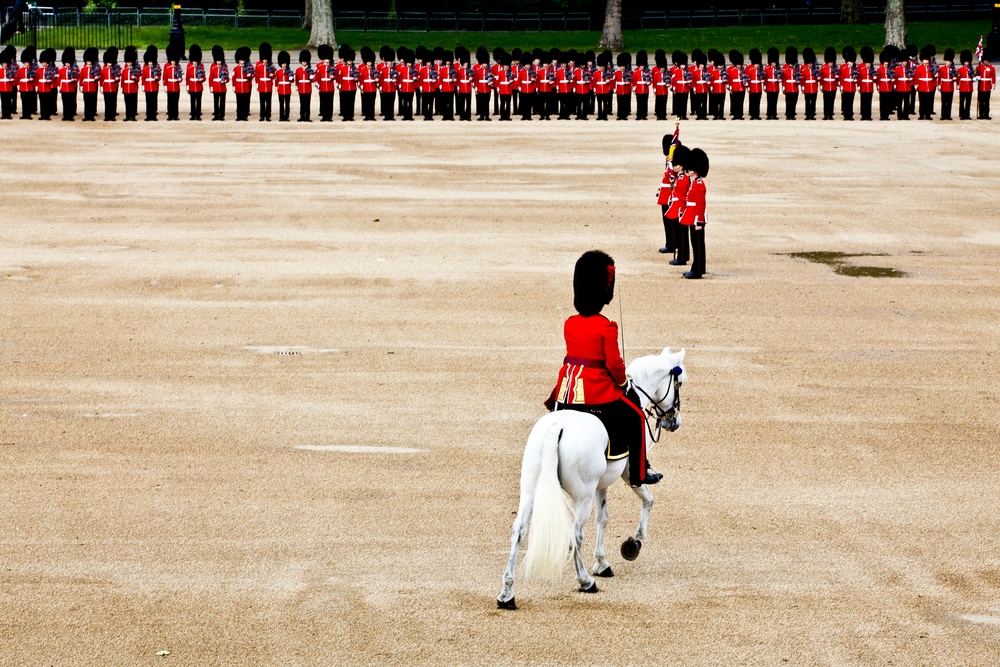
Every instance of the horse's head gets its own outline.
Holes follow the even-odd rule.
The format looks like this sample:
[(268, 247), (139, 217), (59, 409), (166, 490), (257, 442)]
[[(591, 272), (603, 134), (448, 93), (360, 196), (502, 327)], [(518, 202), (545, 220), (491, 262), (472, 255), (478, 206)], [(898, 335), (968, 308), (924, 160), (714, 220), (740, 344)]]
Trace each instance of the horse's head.
[(683, 364), (685, 349), (673, 354), (668, 346), (659, 354), (636, 358), (628, 367), (627, 372), (639, 394), (642, 407), (648, 416), (656, 418), (657, 424), (657, 440), (661, 427), (673, 432), (681, 425), (679, 389), (687, 377)]

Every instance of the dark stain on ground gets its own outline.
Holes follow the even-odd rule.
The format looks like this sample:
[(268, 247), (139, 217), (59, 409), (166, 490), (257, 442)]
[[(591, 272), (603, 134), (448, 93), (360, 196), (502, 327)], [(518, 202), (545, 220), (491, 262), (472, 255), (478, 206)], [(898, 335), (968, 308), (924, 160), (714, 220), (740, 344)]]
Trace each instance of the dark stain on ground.
[(829, 265), (837, 274), (852, 277), (895, 278), (906, 276), (905, 272), (888, 267), (860, 266), (848, 263), (849, 258), (859, 257), (886, 256), (886, 254), (872, 253), (848, 253), (833, 251), (814, 251), (812, 252), (803, 252), (785, 253), (789, 256), (809, 261)]

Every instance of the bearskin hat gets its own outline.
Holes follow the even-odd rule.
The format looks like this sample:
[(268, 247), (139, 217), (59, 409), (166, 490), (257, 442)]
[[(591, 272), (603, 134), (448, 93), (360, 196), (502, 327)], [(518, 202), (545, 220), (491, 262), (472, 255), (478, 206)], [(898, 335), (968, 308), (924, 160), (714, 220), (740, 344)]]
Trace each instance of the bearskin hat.
[(361, 61), (365, 63), (374, 63), (376, 59), (375, 52), (368, 46), (366, 45), (361, 47), (360, 52)]
[(758, 48), (752, 48), (749, 53), (748, 56), (751, 63), (760, 66), (762, 63), (762, 54)]
[(552, 48), (548, 53), (548, 62), (553, 63), (559, 63), (563, 62), (561, 50), (557, 48)]
[(38, 60), (40, 63), (53, 64), (56, 62), (57, 56), (56, 51), (51, 48), (47, 48), (42, 51), (38, 57)]
[(711, 57), (711, 61), (715, 66), (720, 68), (725, 66), (725, 56), (721, 52), (717, 50), (713, 50)]
[(954, 49), (950, 48), (944, 52), (943, 59), (948, 62), (953, 62), (955, 57), (955, 53)]
[(405, 64), (412, 65), (414, 64), (416, 59), (414, 51), (406, 47), (400, 47), (400, 57)]
[(770, 47), (768, 50), (766, 55), (768, 64), (772, 63), (777, 64), (779, 61), (780, 55), (777, 47)]
[(714, 63), (716, 58), (716, 54), (719, 52), (714, 48), (710, 48), (706, 53), (707, 58), (710, 62)]
[(273, 62), (273, 50), (271, 44), (264, 42), (260, 44), (258, 51), (259, 59), (261, 61)]
[(234, 57), (237, 62), (242, 61), (249, 62), (252, 56), (252, 50), (247, 46), (242, 46), (237, 49)]
[(683, 167), (688, 166), (688, 162), (691, 150), (682, 144), (678, 144), (675, 148), (672, 160), (673, 164)]
[(623, 52), (618, 54), (616, 63), (620, 67), (627, 67), (631, 66), (632, 60), (631, 53), (627, 52)]
[(961, 61), (963, 64), (972, 62), (972, 54), (970, 50), (966, 49), (961, 52), (960, 57)]
[(604, 252), (596, 250), (585, 252), (576, 262), (573, 281), (574, 295), (574, 307), (582, 315), (586, 317), (600, 313), (604, 306), (613, 301), (615, 281), (614, 260)]
[(674, 65), (680, 65), (680, 62), (684, 55), (679, 49), (675, 49), (671, 55), (671, 60)]
[(744, 56), (739, 50), (734, 49), (729, 52), (729, 61), (734, 65), (738, 66), (744, 64)]
[(443, 55), (442, 60), (446, 63), (452, 63), (455, 61), (453, 52), (449, 49), (443, 49)]
[(701, 148), (694, 148), (690, 153), (684, 166), (689, 169), (697, 173), (700, 177), (705, 178), (709, 172), (709, 160), (707, 155)]
[(311, 52), (308, 50), (301, 50), (299, 54), (298, 61), (307, 65), (311, 64)]
[(512, 60), (520, 62), (522, 58), (523, 54), (522, 49), (514, 47), (510, 53)]
[(201, 63), (203, 58), (201, 46), (197, 44), (190, 45), (188, 56), (189, 61), (196, 63)]
[[(664, 156), (669, 156), (671, 144), (674, 135), (669, 133), (662, 136), (662, 147)], [(679, 140), (677, 146), (681, 146)], [(676, 152), (676, 146), (675, 149)]]
[(63, 52), (61, 60), (62, 64), (73, 64), (76, 60), (75, 49), (72, 47), (67, 47)]
[(488, 64), (489, 60), (489, 53), (485, 46), (481, 46), (477, 48), (476, 55), (476, 60), (478, 64)]
[(648, 67), (648, 55), (645, 50), (641, 50), (636, 53), (635, 60), (635, 65), (638, 67)]
[(113, 64), (117, 62), (118, 58), (118, 51), (117, 47), (112, 46), (105, 51), (103, 55), (103, 62), (106, 64)]
[(183, 50), (177, 45), (168, 45), (168, 46), (165, 52), (166, 56), (168, 62), (179, 62), (183, 55)]
[(16, 48), (12, 45), (7, 45), (0, 54), (7, 60), (1, 61), (7, 64), (11, 64), (16, 61), (17, 53)]
[(396, 55), (394, 49), (387, 45), (383, 45), (380, 49), (379, 53), (379, 57), (383, 60), (390, 61), (395, 60)]
[(836, 49), (831, 46), (827, 46), (824, 52), (824, 63), (836, 63)]
[(571, 62), (576, 63), (580, 62), (580, 55), (578, 51), (574, 49), (570, 49), (565, 55), (566, 61), (567, 63)]
[(662, 70), (666, 69), (668, 65), (665, 53), (662, 49), (657, 51), (654, 55), (654, 61), (655, 65), (658, 69)]
[(705, 56), (701, 50), (696, 48), (692, 52), (690, 57), (691, 61), (695, 64), (701, 64), (702, 60)]
[(138, 55), (137, 50), (135, 46), (130, 45), (125, 48), (123, 56), (123, 61), (127, 63), (134, 63), (138, 61)]
[(802, 52), (802, 60), (804, 64), (809, 65), (814, 65), (816, 62), (816, 56), (814, 50), (810, 47), (805, 47)]
[(900, 54), (898, 47), (891, 45), (886, 45), (883, 49), (883, 53), (886, 57), (886, 62), (892, 62), (898, 59)]
[(906, 55), (911, 59), (915, 59), (918, 55), (919, 51), (917, 46), (914, 44), (908, 44), (906, 48)]
[(587, 50), (583, 55), (584, 62), (591, 63), (596, 63), (596, 56), (595, 51), (591, 50)]
[(290, 54), (286, 51), (283, 50), (278, 52), (277, 59), (277, 63), (279, 66), (286, 65), (290, 66), (291, 62), (290, 58)]
[(143, 57), (144, 63), (155, 63), (158, 58), (158, 48), (153, 45), (149, 45), (146, 50)]
[(342, 44), (338, 49), (338, 54), (340, 58), (346, 62), (352, 62), (356, 59), (357, 55), (354, 49), (346, 44)]
[(785, 53), (785, 63), (792, 65), (796, 65), (798, 62), (798, 49), (794, 46), (787, 46)]
[(11, 52), (8, 44), (8, 48), (4, 48), (0, 53), (0, 64), (5, 65), (9, 65), (12, 61)]
[(455, 47), (455, 57), (456, 61), (462, 64), (465, 64), (470, 62), (471, 55), (468, 49), (463, 46), (459, 45)]
[(874, 62), (874, 52), (871, 46), (866, 45), (860, 48), (860, 55), (862, 62), (870, 64)]
[(883, 64), (891, 62), (892, 58), (892, 54), (891, 51), (892, 47), (887, 45), (883, 49), (879, 54), (879, 62)]
[(845, 62), (854, 63), (857, 61), (857, 54), (853, 46), (845, 46), (842, 51), (842, 56)]
[(545, 60), (547, 53), (537, 46), (532, 52), (532, 59), (537, 60), (541, 62)]
[(431, 55), (430, 60), (437, 61), (443, 61), (444, 52), (443, 48), (439, 46), (435, 46), (433, 50)]
[(220, 62), (225, 60), (225, 53), (223, 48), (218, 45), (212, 46), (212, 56), (214, 62)]
[(505, 52), (502, 47), (495, 47), (492, 53), (493, 60), (496, 62), (500, 62), (502, 56)]
[(936, 54), (936, 48), (934, 45), (930, 44), (925, 46), (920, 50), (919, 57), (920, 60), (930, 60), (934, 58)]

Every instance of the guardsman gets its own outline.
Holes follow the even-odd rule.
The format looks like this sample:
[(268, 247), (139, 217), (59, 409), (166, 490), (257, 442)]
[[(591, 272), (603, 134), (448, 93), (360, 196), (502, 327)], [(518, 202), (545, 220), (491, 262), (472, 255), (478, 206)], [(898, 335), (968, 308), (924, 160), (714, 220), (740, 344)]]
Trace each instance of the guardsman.
[(800, 86), (800, 73), (798, 63), (798, 53), (797, 48), (793, 46), (786, 47), (785, 59), (785, 63), (782, 69), (782, 84), (785, 101), (785, 116), (786, 120), (796, 120), (796, 109)]
[(538, 61), (535, 74), (536, 90), (536, 103), (537, 111), (540, 120), (551, 120), (551, 110), (552, 106), (551, 99), (555, 94), (554, 89), (554, 74), (551, 63), (550, 52), (539, 50)]
[(513, 86), (513, 75), (511, 70), (512, 56), (505, 52), (500, 55), (501, 59), (499, 63), (500, 67), (495, 69), (495, 84), (497, 93), (500, 101), (499, 108), (499, 121), (511, 121)]
[(957, 84), (959, 95), (959, 120), (971, 120), (971, 104), (974, 87), (974, 82), (975, 72), (971, 64), (972, 60), (972, 54), (970, 50), (966, 49), (961, 52), (960, 57), (961, 64), (957, 69)]
[(846, 121), (854, 121), (854, 98), (857, 91), (857, 54), (853, 46), (845, 46), (842, 51), (843, 62), (840, 66), (838, 76), (838, 83), (841, 93), (842, 118)]
[(879, 54), (879, 63), (875, 73), (876, 88), (879, 95), (880, 121), (888, 121), (894, 108), (895, 98), (893, 79), (893, 70), (891, 65), (892, 51), (896, 48), (887, 44)]
[(914, 76), (915, 71), (918, 64), (918, 47), (914, 44), (909, 44), (906, 49), (907, 63), (907, 73), (910, 83), (910, 89), (906, 98), (908, 102), (907, 112), (907, 116), (913, 115), (916, 111), (916, 94), (917, 94)]
[(141, 71), (142, 84), (145, 94), (146, 110), (145, 121), (156, 121), (158, 113), (158, 95), (163, 72), (158, 63), (158, 48), (151, 44), (144, 53), (144, 64)]
[(58, 69), (56, 63), (56, 51), (50, 48), (42, 51), (38, 58), (39, 62), (36, 72), (36, 90), (38, 98), (39, 120), (49, 121), (57, 112), (58, 78)]
[(823, 97), (823, 120), (834, 120), (834, 106), (838, 82), (838, 76), (839, 72), (836, 66), (836, 49), (829, 45), (824, 52), (824, 63), (820, 69), (820, 87)]
[(456, 46), (455, 53), (454, 74), (456, 81), (456, 92), (455, 96), (456, 114), (459, 121), (471, 121), (472, 109), (472, 96), (474, 89), (474, 75), (471, 65), (471, 53), (465, 46)]
[[(671, 151), (672, 135), (667, 134), (662, 137), (662, 146), (665, 159), (665, 169), (658, 192), (657, 204), (661, 206), (661, 218), (663, 222), (665, 235), (665, 245), (658, 250), (663, 254), (675, 253), (674, 234), (675, 236), (674, 224), (677, 222), (666, 218), (671, 204), (673, 186), (676, 179), (676, 174), (671, 161)], [(680, 147), (679, 143), (674, 150)]]
[(442, 120), (453, 121), (457, 78), (455, 73), (454, 56), (450, 49), (443, 49), (442, 62), (437, 64), (440, 85), (437, 101)]
[(242, 46), (235, 51), (235, 63), (232, 73), (233, 90), (236, 98), (236, 121), (244, 122), (249, 121), (250, 107), (255, 71), (251, 60), (252, 52), (248, 46)]
[(430, 57), (424, 59), (424, 63), (418, 68), (419, 86), (423, 116), (425, 121), (433, 121), (434, 106), (435, 100), (440, 84), (438, 76), (438, 71), (433, 59), (434, 55), (432, 51)]
[(363, 121), (375, 121), (376, 100), (378, 92), (378, 75), (375, 62), (376, 58), (374, 50), (366, 45), (361, 47), (360, 54), (361, 62), (358, 66), (358, 87), (360, 92)]
[(689, 76), (686, 67), (687, 55), (679, 50), (674, 50), (671, 55), (670, 77), (669, 81), (672, 94), (672, 114), (679, 119), (687, 120), (687, 107), (690, 90), (688, 80)]
[(760, 105), (761, 99), (764, 89), (764, 81), (762, 63), (762, 55), (758, 48), (752, 48), (748, 55), (751, 64), (744, 66), (744, 74), (746, 81), (747, 90), (749, 94), (748, 111), (751, 120), (760, 120)]
[(189, 49), (188, 62), (185, 72), (185, 81), (190, 101), (190, 121), (202, 121), (202, 96), (207, 78), (203, 62), (203, 55), (200, 45), (194, 44)]
[(395, 61), (396, 53), (394, 49), (387, 45), (382, 45), (379, 53), (381, 60), (376, 67), (376, 75), (380, 98), (380, 108), (383, 119), (389, 121), (394, 121), (398, 74)]
[(275, 71), (274, 82), (275, 91), (277, 95), (279, 103), (279, 122), (290, 122), (290, 102), (292, 94), (294, 72), (290, 69), (290, 54), (283, 50), (278, 53), (277, 59), (278, 69)]
[(897, 120), (909, 120), (910, 108), (909, 100), (912, 87), (912, 81), (908, 58), (906, 54), (901, 54), (901, 58), (896, 64), (894, 71), (894, 89), (896, 94), (897, 104)]
[[(495, 47), (492, 53), (493, 61), (491, 69), (494, 79), (496, 79), (498, 70), (502, 67), (501, 62), (506, 52), (502, 47)], [(499, 116), (499, 93), (495, 86), (493, 92), (493, 114)]]
[(21, 100), (21, 119), (30, 119), (37, 112), (37, 94), (36, 90), (37, 66), (35, 59), (35, 47), (27, 46), (21, 52), (21, 64), (17, 70), (16, 83)]
[(400, 47), (396, 53), (400, 61), (396, 66), (399, 103), (399, 115), (403, 121), (413, 121), (413, 102), (416, 89), (418, 76), (415, 67), (415, 53), (406, 47)]
[(674, 258), (669, 261), (670, 266), (684, 266), (688, 264), (690, 251), (688, 227), (679, 224), (686, 205), (688, 191), (691, 180), (685, 168), (690, 152), (684, 145), (677, 145), (674, 150), (672, 162), (675, 174), (669, 207), (664, 218), (671, 223), (674, 230), (672, 236), (674, 253)]
[(691, 270), (683, 274), (686, 279), (701, 279), (705, 272), (705, 241), (704, 228), (707, 223), (706, 214), (706, 191), (704, 180), (709, 171), (709, 161), (707, 155), (701, 149), (695, 148), (687, 156), (685, 166), (691, 179), (681, 224), (689, 228), (691, 237), (692, 255), (692, 263)]
[(336, 89), (336, 71), (333, 62), (333, 47), (325, 44), (317, 46), (318, 63), (315, 70), (314, 81), (319, 93), (319, 108), (320, 122), (332, 122), (334, 110), (334, 96)]
[(692, 55), (692, 59), (695, 63), (689, 70), (692, 74), (691, 87), (692, 85), (692, 111), (696, 116), (696, 120), (704, 120), (708, 118), (708, 99), (709, 83), (706, 72), (708, 59), (706, 54), (696, 48)]
[(96, 122), (98, 93), (101, 79), (100, 54), (96, 47), (88, 47), (84, 53), (84, 65), (80, 73), (79, 79), (84, 105), (84, 114), (83, 121), (90, 122)]
[(522, 67), (522, 57), (526, 57), (520, 48), (513, 48), (510, 53), (510, 73), (512, 84), (512, 114), (520, 114), (519, 100), (520, 96), (519, 84), (520, 76), (520, 71)]
[(633, 77), (631, 53), (626, 52), (618, 53), (617, 60), (618, 70), (615, 71), (615, 88), (616, 106), (617, 110), (616, 119), (620, 121), (627, 120), (631, 112), (631, 100), (633, 81)]
[(734, 120), (744, 120), (744, 106), (747, 84), (744, 71), (744, 55), (739, 51), (734, 49), (729, 52), (729, 65), (726, 69), (726, 80), (730, 95), (730, 111)]
[(532, 120), (532, 113), (536, 106), (537, 88), (536, 78), (541, 56), (541, 52), (537, 49), (532, 54), (532, 62), (523, 64), (519, 72), (519, 78), (517, 82), (519, 91), (519, 102), (522, 121), (528, 121)]
[(230, 79), (228, 64), (226, 63), (224, 49), (220, 46), (215, 44), (212, 48), (213, 63), (210, 67), (209, 84), (210, 91), (213, 95), (213, 121), (224, 121), (226, 109), (226, 96)]
[(937, 68), (938, 87), (941, 93), (941, 120), (952, 120), (952, 112), (953, 98), (955, 90), (957, 77), (957, 71), (954, 65), (954, 60), (955, 54), (954, 49), (949, 48), (945, 52), (943, 58), (944, 62)]
[(184, 74), (180, 62), (183, 52), (179, 47), (169, 45), (166, 51), (167, 61), (163, 69), (163, 82), (167, 99), (167, 121), (179, 121), (179, 102)]
[(990, 120), (990, 99), (992, 90), (996, 83), (996, 72), (995, 68), (988, 59), (981, 57), (980, 61), (976, 68), (977, 89), (978, 119), (983, 120)]
[(709, 87), (709, 112), (715, 120), (725, 120), (725, 99), (726, 93), (725, 60), (723, 54), (714, 48), (707, 53), (709, 61), (705, 72)]
[(604, 51), (596, 57), (598, 67), (593, 77), (593, 86), (596, 94), (597, 104), (597, 121), (607, 121), (611, 113), (614, 82), (614, 73), (611, 66), (613, 54), (609, 51)]
[(872, 121), (872, 100), (875, 89), (875, 81), (874, 52), (872, 48), (866, 45), (861, 48), (860, 53), (862, 62), (858, 67), (857, 71), (858, 83), (858, 88), (860, 95), (860, 119), (863, 121)]
[(766, 119), (771, 120), (778, 120), (777, 105), (782, 78), (781, 69), (779, 65), (779, 50), (775, 47), (770, 47), (767, 53), (767, 64), (764, 68), (764, 90), (766, 97)]
[(805, 120), (816, 120), (816, 113), (817, 99), (819, 88), (819, 71), (816, 65), (816, 56), (814, 50), (810, 47), (803, 48), (802, 57), (803, 63), (799, 69), (800, 77), (800, 83), (804, 99), (805, 107)]
[(652, 79), (652, 75), (648, 65), (648, 55), (646, 51), (640, 50), (636, 55), (635, 67), (632, 74), (633, 90), (635, 94), (636, 110), (636, 120), (648, 120), (648, 106), (649, 92)]
[(274, 85), (276, 70), (273, 60), (273, 49), (269, 43), (265, 42), (260, 44), (258, 52), (259, 59), (254, 68), (254, 78), (257, 84), (259, 103), (259, 122), (270, 122), (271, 120)]
[(588, 115), (592, 115), (596, 113), (596, 94), (593, 83), (595, 74), (598, 69), (596, 62), (596, 53), (592, 50), (588, 50), (583, 56), (585, 63), (584, 67), (589, 74), (591, 83), (590, 88), (590, 93), (588, 99)]
[(587, 120), (590, 106), (590, 100), (592, 89), (592, 73), (586, 64), (577, 64), (573, 71), (573, 85), (576, 97), (577, 120)]
[(16, 55), (16, 48), (11, 45), (7, 45), (0, 54), (0, 119), (6, 120), (11, 119), (15, 109), (16, 96), (17, 68), (14, 62)]
[(101, 73), (101, 90), (104, 101), (105, 114), (104, 121), (109, 122), (115, 121), (117, 117), (117, 101), (122, 71), (118, 63), (118, 48), (113, 46), (107, 49), (103, 55), (103, 65)]
[(137, 105), (140, 83), (142, 76), (142, 69), (138, 62), (138, 55), (136, 47), (130, 45), (125, 49), (123, 58), (124, 62), (121, 72), (121, 90), (125, 108), (125, 115), (124, 122), (137, 122)]
[(571, 61), (575, 60), (575, 52), (567, 52), (559, 52), (559, 60), (555, 74), (555, 89), (558, 102), (558, 120), (565, 120), (570, 119), (572, 112), (572, 107), (576, 105), (573, 99), (573, 86), (572, 69), (567, 61)]
[(301, 50), (299, 56), (299, 60), (300, 66), (296, 69), (294, 77), (295, 85), (300, 105), (300, 115), (297, 122), (312, 122), (311, 117), (311, 96), (315, 80), (313, 70), (311, 66), (311, 52), (308, 50)]
[(77, 111), (77, 94), (79, 83), (80, 70), (75, 60), (75, 51), (72, 46), (64, 50), (62, 57), (62, 66), (58, 71), (59, 90), (63, 108), (63, 121), (74, 121)]
[(667, 107), (669, 95), (670, 78), (670, 74), (664, 49), (658, 49), (654, 54), (654, 67), (651, 73), (651, 78), (654, 100), (654, 115), (657, 120), (667, 120)]
[(476, 111), (479, 121), (491, 121), (489, 104), (493, 86), (493, 75), (489, 63), (489, 54), (484, 46), (479, 46), (476, 54), (477, 64), (473, 66), (474, 82), (476, 93)]
[(360, 77), (355, 61), (357, 55), (354, 49), (346, 45), (342, 45), (338, 50), (341, 60), (338, 64), (336, 81), (339, 87), (339, 96), (342, 121), (349, 122), (354, 121), (355, 109), (355, 101)]
[(933, 105), (933, 100), (937, 87), (937, 77), (930, 60), (936, 55), (936, 49), (931, 45), (926, 45), (920, 52), (920, 61), (914, 71), (914, 83), (918, 96), (918, 120), (932, 120), (931, 112)]

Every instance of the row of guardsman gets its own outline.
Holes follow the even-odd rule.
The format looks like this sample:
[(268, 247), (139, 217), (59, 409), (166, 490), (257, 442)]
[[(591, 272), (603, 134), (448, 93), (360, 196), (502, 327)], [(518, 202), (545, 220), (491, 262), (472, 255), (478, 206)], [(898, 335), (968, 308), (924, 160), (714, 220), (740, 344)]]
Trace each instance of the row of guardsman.
[(204, 63), (200, 46), (191, 45), (186, 66), (181, 63), (184, 53), (167, 48), (166, 63), (160, 66), (157, 46), (147, 47), (141, 63), (135, 46), (126, 48), (120, 65), (118, 48), (85, 50), (80, 66), (73, 48), (66, 49), (59, 60), (52, 48), (37, 54), (27, 46), (18, 57), (12, 45), (0, 53), (0, 101), (4, 120), (17, 113), (17, 94), (21, 95), (21, 118), (57, 116), (57, 99), (61, 95), (64, 121), (77, 116), (77, 93), (83, 93), (83, 120), (96, 120), (98, 93), (103, 95), (105, 120), (116, 120), (119, 93), (124, 101), (125, 121), (137, 120), (139, 91), (145, 94), (145, 120), (157, 120), (160, 89), (166, 92), (168, 120), (178, 120), (182, 90), (190, 95), (190, 119), (200, 121), (202, 92), (213, 94), (213, 120), (225, 120), (226, 94), (231, 86), (236, 98), (236, 120), (248, 121), (254, 86), (259, 93), (259, 120), (270, 121), (272, 96), (278, 94), (280, 121), (290, 120), (292, 94), (299, 95), (299, 122), (311, 122), (310, 98), (317, 91), (320, 121), (332, 121), (337, 92), (342, 120), (353, 121), (358, 93), (363, 120), (375, 120), (377, 97), (382, 118), (412, 120), (415, 113), (427, 119), (472, 120), (472, 96), (478, 121), (491, 120), (491, 112), (506, 121), (515, 113), (523, 119), (610, 119), (614, 102), (619, 120), (634, 119), (647, 120), (651, 95), (655, 119), (667, 120), (669, 98), (673, 117), (704, 119), (724, 119), (727, 93), (732, 119), (743, 119), (745, 104), (750, 119), (760, 119), (763, 98), (765, 119), (778, 119), (779, 96), (784, 96), (784, 118), (795, 119), (801, 92), (806, 120), (815, 119), (820, 92), (824, 120), (833, 119), (836, 94), (840, 93), (842, 118), (853, 121), (855, 97), (860, 97), (860, 119), (872, 120), (873, 98), (877, 92), (881, 120), (910, 118), (919, 97), (919, 118), (933, 117), (935, 92), (941, 92), (941, 120), (950, 120), (954, 93), (959, 92), (959, 118), (970, 119), (972, 94), (978, 92), (978, 119), (990, 119), (989, 98), (997, 76), (991, 63), (982, 60), (973, 68), (971, 51), (963, 51), (956, 63), (954, 50), (948, 49), (939, 63), (934, 45), (902, 50), (887, 45), (877, 56), (871, 47), (845, 47), (839, 55), (833, 47), (826, 48), (821, 64), (812, 49), (787, 48), (782, 63), (778, 49), (750, 50), (746, 64), (743, 54), (734, 50), (726, 56), (716, 50), (673, 53), (670, 65), (663, 50), (656, 51), (652, 67), (645, 51), (621, 54), (534, 49), (530, 51), (479, 48), (474, 55), (467, 49), (381, 47), (378, 57), (370, 47), (362, 47), (359, 54), (342, 44), (335, 60), (332, 46), (318, 46), (315, 67), (310, 50), (301, 51), (294, 70), (289, 52), (280, 51), (275, 62), (270, 44), (261, 44), (255, 64), (249, 46), (238, 49), (231, 69), (221, 46), (213, 46), (211, 63)]

